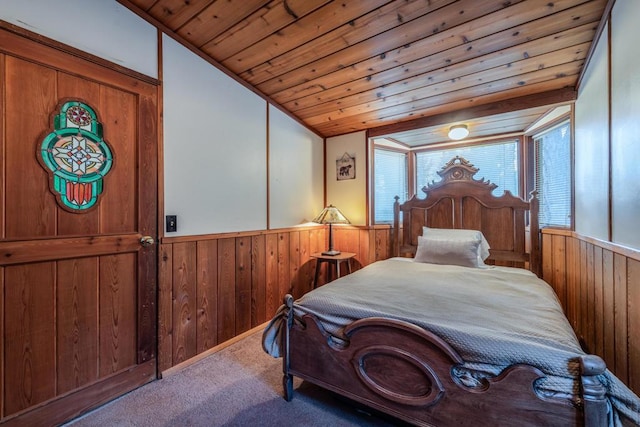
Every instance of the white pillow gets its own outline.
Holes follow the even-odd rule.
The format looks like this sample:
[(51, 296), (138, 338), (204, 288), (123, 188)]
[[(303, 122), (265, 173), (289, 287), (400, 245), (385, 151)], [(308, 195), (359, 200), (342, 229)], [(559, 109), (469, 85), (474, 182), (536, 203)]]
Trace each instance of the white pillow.
[(461, 238), (463, 239), (474, 238), (478, 236), (481, 240), (478, 256), (483, 264), (490, 254), (489, 250), (490, 247), (482, 232), (478, 230), (458, 229), (449, 229), (437, 228), (423, 227), (422, 235), (427, 237), (427, 235), (450, 239), (457, 239)]
[(481, 241), (480, 236), (464, 239), (460, 237), (453, 239), (444, 238), (436, 236), (418, 236), (418, 245), (414, 259), (415, 262), (419, 262), (437, 264), (456, 265), (476, 268), (480, 267), (479, 262), (478, 252)]

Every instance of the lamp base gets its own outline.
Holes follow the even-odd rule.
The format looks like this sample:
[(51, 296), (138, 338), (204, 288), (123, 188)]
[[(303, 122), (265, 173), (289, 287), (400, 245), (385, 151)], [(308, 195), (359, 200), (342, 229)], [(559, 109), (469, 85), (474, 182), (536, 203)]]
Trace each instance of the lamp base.
[(321, 253), (323, 254), (321, 255), (334, 256), (341, 254), (341, 252), (337, 250), (329, 250)]

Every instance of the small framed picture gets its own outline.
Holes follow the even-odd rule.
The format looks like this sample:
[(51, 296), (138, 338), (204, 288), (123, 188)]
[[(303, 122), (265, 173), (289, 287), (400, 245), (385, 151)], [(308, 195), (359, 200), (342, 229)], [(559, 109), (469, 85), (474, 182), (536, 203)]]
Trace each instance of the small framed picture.
[(355, 157), (350, 156), (346, 151), (343, 156), (336, 161), (336, 176), (338, 181), (342, 180), (355, 179)]

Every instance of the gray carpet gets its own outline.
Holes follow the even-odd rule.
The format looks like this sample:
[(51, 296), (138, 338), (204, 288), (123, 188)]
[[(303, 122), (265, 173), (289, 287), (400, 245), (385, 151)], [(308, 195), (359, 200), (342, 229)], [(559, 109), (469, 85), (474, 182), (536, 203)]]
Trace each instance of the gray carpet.
[(273, 358), (262, 351), (260, 331), (236, 343), (185, 368), (178, 373), (139, 388), (67, 424), (70, 427), (109, 426), (135, 427), (182, 426), (388, 426), (396, 424), (393, 420), (366, 413), (316, 386), (296, 379), (294, 399), (287, 403), (282, 396), (282, 360)]

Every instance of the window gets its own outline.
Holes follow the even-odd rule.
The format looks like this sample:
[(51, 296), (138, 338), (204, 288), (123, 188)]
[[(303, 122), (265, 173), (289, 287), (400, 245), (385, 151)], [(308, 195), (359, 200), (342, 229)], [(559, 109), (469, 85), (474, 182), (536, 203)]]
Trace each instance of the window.
[(374, 223), (393, 223), (393, 206), (396, 196), (400, 196), (400, 204), (407, 200), (408, 191), (407, 178), (407, 154), (403, 152), (392, 151), (380, 148), (374, 148)]
[(519, 195), (518, 141), (514, 141), (477, 145), (455, 148), (417, 152), (416, 157), (417, 190), (423, 198), (425, 196), (420, 190), (427, 184), (441, 179), (437, 172), (456, 155), (464, 158), (480, 170), (474, 178), (479, 179), (483, 177), (486, 181), (490, 181), (498, 186), (494, 192), (497, 196), (502, 195), (506, 189), (514, 195)]
[(571, 227), (572, 174), (571, 159), (571, 139), (569, 122), (565, 122), (541, 134), (534, 137), (535, 162), (535, 181), (540, 203), (539, 226), (550, 226)]

